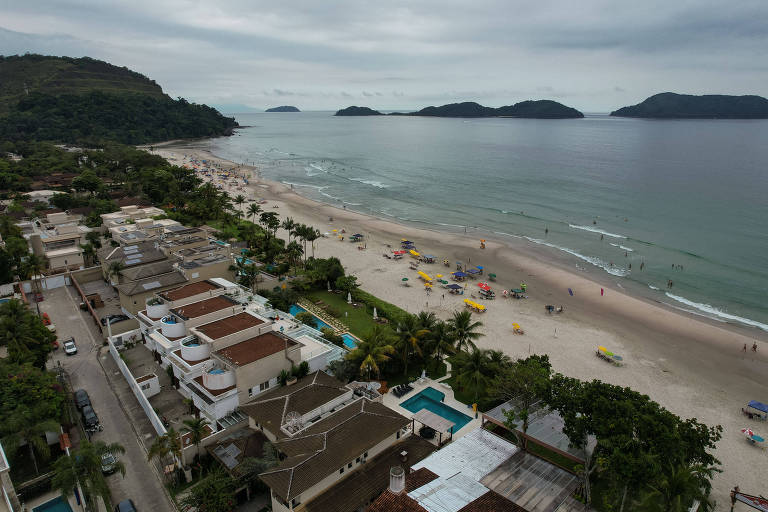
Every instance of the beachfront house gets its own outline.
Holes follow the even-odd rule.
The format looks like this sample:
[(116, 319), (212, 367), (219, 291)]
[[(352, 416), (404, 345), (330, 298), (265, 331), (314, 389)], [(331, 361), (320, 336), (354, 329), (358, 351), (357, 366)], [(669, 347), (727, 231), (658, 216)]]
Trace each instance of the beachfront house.
[[(249, 426), (264, 433), (284, 457), (278, 465), (260, 475), (261, 480), (269, 486), (273, 511), (323, 510), (354, 511), (367, 503), (381, 491), (371, 494), (365, 479), (355, 478), (376, 461), (383, 460), (388, 461), (406, 451), (404, 442), (410, 438), (410, 419), (382, 405), (380, 394), (363, 383), (354, 382), (347, 385), (319, 370), (303, 378), (294, 384), (280, 387), (262, 394), (241, 408), (249, 417)], [(422, 447), (421, 456), (431, 450), (426, 441), (417, 440)]]
[(48, 213), (44, 218), (36, 218), (18, 223), (17, 226), (21, 229), (23, 237), (28, 241), (31, 251), (44, 259), (48, 271), (53, 273), (84, 268), (85, 262), (81, 246), (87, 243), (86, 236), (92, 229), (79, 223), (82, 221), (82, 215), (64, 212)]

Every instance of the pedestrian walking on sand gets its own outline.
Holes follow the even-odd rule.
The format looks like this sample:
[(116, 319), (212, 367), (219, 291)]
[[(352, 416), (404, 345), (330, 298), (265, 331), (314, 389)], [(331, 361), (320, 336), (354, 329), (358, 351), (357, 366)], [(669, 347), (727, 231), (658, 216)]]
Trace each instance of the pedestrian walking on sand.
[(754, 342), (752, 347), (752, 351), (755, 352), (757, 352), (757, 344), (758, 343)]
[(745, 343), (744, 342), (743, 349), (742, 351), (745, 352), (747, 351), (747, 344)]
[(640, 267), (641, 272), (644, 268), (644, 262), (641, 262)]

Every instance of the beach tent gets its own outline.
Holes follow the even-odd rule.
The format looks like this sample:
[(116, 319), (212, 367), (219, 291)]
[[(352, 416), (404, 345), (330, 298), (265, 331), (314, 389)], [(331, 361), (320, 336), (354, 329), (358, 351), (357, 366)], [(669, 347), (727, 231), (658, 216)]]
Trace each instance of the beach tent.
[(418, 271), (417, 274), (424, 280), (428, 282), (432, 281), (432, 278), (427, 274), (422, 271)]
[(482, 273), (481, 269), (473, 268), (472, 269), (468, 269), (465, 271), (469, 274), (474, 275), (478, 275)]
[(411, 256), (415, 257), (419, 257), (420, 255), (420, 253), (419, 253), (413, 249), (410, 249), (409, 252)]
[(483, 290), (488, 291), (490, 290), (490, 286), (487, 283), (483, 282), (479, 282), (478, 285), (479, 288)]
[(761, 412), (761, 416), (765, 417), (768, 412), (768, 405), (765, 404), (754, 400), (751, 400), (747, 405), (748, 405), (748, 407), (756, 410)]
[(460, 290), (463, 288), (459, 285), (455, 284), (450, 284), (446, 286), (446, 288), (454, 290)]

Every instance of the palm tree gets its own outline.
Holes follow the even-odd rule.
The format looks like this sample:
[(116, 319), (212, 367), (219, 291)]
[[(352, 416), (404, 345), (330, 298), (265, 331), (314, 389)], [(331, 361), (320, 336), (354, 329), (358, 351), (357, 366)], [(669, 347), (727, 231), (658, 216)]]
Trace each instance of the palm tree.
[(398, 336), (397, 348), (400, 353), (404, 367), (404, 375), (407, 375), (408, 365), (408, 361), (413, 353), (420, 355), (422, 354), (421, 341), (429, 332), (428, 330), (421, 328), (420, 324), (417, 316), (408, 314), (398, 323), (396, 329)]
[(102, 247), (101, 240), (101, 234), (97, 231), (91, 231), (86, 234), (86, 239), (95, 249), (99, 249)]
[[(37, 294), (40, 294), (40, 288), (39, 279), (45, 267), (45, 262), (41, 257), (35, 254), (30, 254), (26, 259), (25, 264), (24, 262), (25, 271), (31, 278)], [(35, 302), (37, 309), (38, 316), (40, 316), (39, 302), (35, 298)]]
[(474, 348), (471, 352), (462, 351), (451, 357), (452, 369), (452, 374), (457, 385), (473, 393), (475, 402), (477, 402), (481, 393), (487, 389), (492, 377), (492, 368), (488, 350)]
[(489, 363), (498, 371), (503, 370), (512, 366), (513, 362), (509, 356), (498, 350), (489, 350), (488, 355)]
[(157, 457), (163, 460), (172, 459), (175, 467), (181, 459), (181, 442), (179, 434), (176, 430), (170, 427), (165, 434), (158, 436), (150, 447), (148, 453), (148, 461)]
[(690, 466), (681, 464), (674, 466), (670, 465), (667, 470), (660, 475), (658, 481), (648, 485), (648, 489), (640, 498), (637, 509), (650, 512), (685, 512), (689, 509), (694, 500), (699, 500), (702, 512), (712, 510), (712, 504), (709, 499), (710, 479), (715, 470), (699, 465)]
[(93, 263), (95, 259), (96, 253), (94, 246), (90, 243), (85, 244), (80, 246), (83, 252), (83, 256), (86, 263), (86, 266), (90, 266), (89, 263)]
[(261, 207), (256, 203), (251, 203), (253, 204), (250, 204), (247, 210), (247, 215), (251, 217), (253, 223), (255, 223), (255, 217), (261, 213), (262, 211)]
[(314, 241), (318, 239), (321, 235), (320, 231), (310, 226), (309, 226), (305, 235), (305, 239), (311, 243), (312, 249), (312, 256), (314, 259)]
[(391, 343), (393, 339), (391, 332), (387, 327), (380, 325), (375, 325), (370, 333), (359, 342), (355, 349), (350, 351), (345, 358), (358, 364), (361, 374), (365, 373), (369, 381), (373, 372), (378, 377), (381, 373), (379, 365), (385, 363), (391, 359), (391, 355), (395, 353), (395, 350)]
[(288, 235), (288, 243), (290, 244), (293, 231), (298, 224), (290, 217), (285, 219), (284, 219), (281, 225), (282, 229), (286, 231)]
[(191, 418), (183, 421), (184, 427), (182, 427), (181, 432), (189, 432), (191, 440), (197, 449), (197, 453), (196, 457), (200, 459), (200, 444), (202, 440), (211, 430), (209, 426), (210, 422), (204, 418)]
[(458, 352), (463, 349), (476, 348), (474, 341), (480, 338), (482, 334), (476, 331), (483, 325), (480, 321), (473, 322), (471, 312), (465, 311), (454, 312), (453, 317), (448, 320), (448, 324), (455, 343), (455, 347)]
[(431, 329), (429, 337), (429, 343), (430, 353), (434, 356), (438, 363), (442, 361), (444, 355), (449, 355), (455, 353), (454, 341), (451, 335), (450, 327), (445, 322), (439, 321)]
[[(126, 268), (125, 264), (121, 261), (115, 261), (110, 264), (108, 268), (108, 276), (113, 285), (115, 284), (119, 284), (119, 277), (122, 272)], [(111, 278), (117, 278), (118, 283), (114, 283), (114, 280)]]
[(238, 208), (236, 212), (238, 218), (239, 218), (243, 215), (242, 206), (246, 201), (246, 199), (242, 194), (238, 194), (233, 200), (234, 204), (236, 204)]
[[(110, 503), (111, 493), (102, 474), (102, 456), (108, 453), (115, 456), (125, 452), (125, 448), (117, 443), (107, 444), (101, 441), (93, 443), (84, 440), (78, 449), (69, 456), (63, 456), (56, 460), (53, 466), (54, 474), (51, 484), (53, 488), (58, 489), (65, 496), (69, 496), (74, 488), (79, 484), (82, 489), (86, 499), (92, 509), (96, 510), (96, 497), (100, 495), (108, 509), (111, 509)], [(124, 464), (116, 459), (113, 466), (124, 476), (126, 471)]]
[(26, 443), (35, 469), (35, 475), (39, 474), (37, 455), (46, 460), (50, 455), (50, 449), (45, 438), (45, 432), (59, 432), (59, 423), (52, 419), (37, 420), (38, 416), (32, 410), (20, 407), (9, 417), (3, 420), (5, 424), (4, 430), (12, 433), (3, 438), (2, 443), (9, 456), (13, 456), (22, 444)]
[(300, 244), (296, 241), (292, 241), (286, 246), (285, 253), (288, 258), (290, 264), (296, 267), (296, 259), (301, 260), (301, 257), (304, 251)]
[(430, 331), (438, 324), (438, 320), (434, 312), (420, 311), (416, 316), (416, 320), (419, 326), (423, 329)]

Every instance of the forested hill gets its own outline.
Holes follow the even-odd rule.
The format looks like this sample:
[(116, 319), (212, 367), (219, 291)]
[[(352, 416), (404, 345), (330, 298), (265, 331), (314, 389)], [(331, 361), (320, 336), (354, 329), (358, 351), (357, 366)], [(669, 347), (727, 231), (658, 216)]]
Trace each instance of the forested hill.
[(479, 118), (484, 117), (507, 117), (530, 118), (553, 119), (580, 118), (584, 117), (580, 111), (551, 100), (527, 100), (516, 104), (497, 108), (486, 107), (474, 102), (466, 102), (443, 105), (438, 107), (430, 106), (419, 111), (406, 114), (413, 116), (447, 117)]
[(611, 116), (649, 118), (717, 118), (740, 119), (763, 119), (768, 118), (768, 99), (753, 95), (736, 96), (726, 95), (686, 95), (667, 92), (654, 95), (636, 105), (621, 108), (611, 113)]
[(211, 107), (190, 103), (181, 98), (175, 100), (166, 95), (156, 82), (136, 72), (95, 59), (25, 55), (0, 57), (0, 139), (15, 140), (40, 140), (97, 143), (101, 141), (114, 141), (129, 144), (138, 144), (178, 138), (189, 138), (230, 134), (237, 125), (233, 118), (227, 118)]

